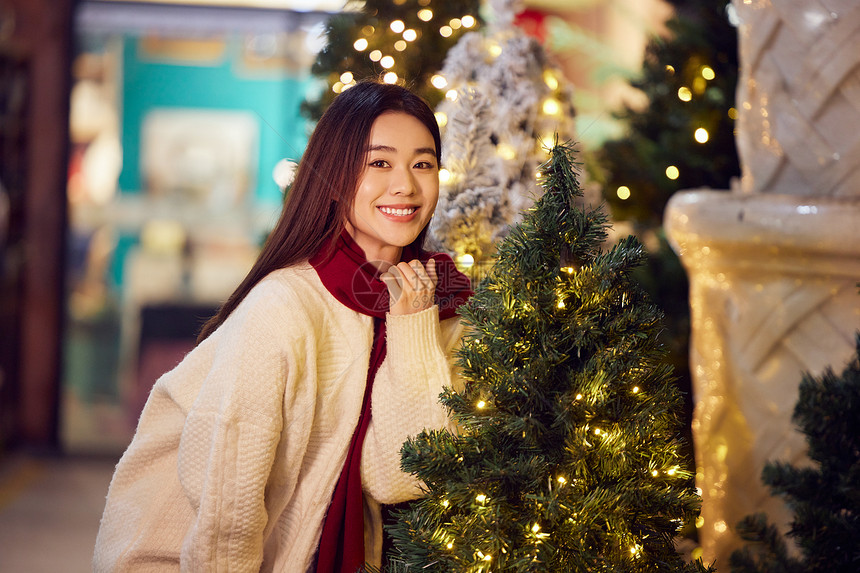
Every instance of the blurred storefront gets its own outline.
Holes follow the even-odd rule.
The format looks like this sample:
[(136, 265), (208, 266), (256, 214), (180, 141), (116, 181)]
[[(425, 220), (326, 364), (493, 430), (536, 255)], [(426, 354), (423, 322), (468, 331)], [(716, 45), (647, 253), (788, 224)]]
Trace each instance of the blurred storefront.
[(320, 89), (309, 70), (321, 45), (325, 12), (249, 8), (82, 1), (75, 14), (70, 114), (66, 315), (60, 431), (63, 449), (74, 452), (117, 452), (127, 445), (144, 401), (156, 377), (176, 364), (193, 345), (198, 329), (243, 278), (278, 215), (283, 195), (272, 174), (281, 160), (298, 160), (306, 143), (309, 126), (299, 109), (309, 90)]

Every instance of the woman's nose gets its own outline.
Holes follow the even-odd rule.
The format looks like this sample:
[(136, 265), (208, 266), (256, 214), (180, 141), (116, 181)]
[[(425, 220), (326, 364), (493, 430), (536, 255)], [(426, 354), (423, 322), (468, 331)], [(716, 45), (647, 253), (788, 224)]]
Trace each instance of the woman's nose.
[(416, 185), (413, 175), (410, 170), (405, 168), (403, 169), (395, 169), (392, 175), (393, 178), (390, 185), (389, 189), (392, 194), (399, 195), (410, 195), (416, 192)]

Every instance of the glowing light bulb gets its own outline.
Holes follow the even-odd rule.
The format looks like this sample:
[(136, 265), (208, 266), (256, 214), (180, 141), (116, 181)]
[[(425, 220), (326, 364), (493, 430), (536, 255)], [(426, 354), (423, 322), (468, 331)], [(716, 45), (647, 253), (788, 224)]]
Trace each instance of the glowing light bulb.
[(480, 494), (476, 496), (475, 501), (478, 503), (483, 504), (486, 502), (487, 498), (488, 497), (484, 494)]
[(543, 74), (543, 79), (546, 84), (551, 90), (555, 90), (559, 87), (559, 83), (557, 78), (554, 73), (550, 70), (545, 70)]
[(483, 400), (479, 400), (476, 405), (478, 409), (482, 409), (486, 407), (486, 402)]
[(703, 78), (709, 81), (715, 79), (715, 73), (713, 69), (709, 66), (703, 66), (701, 70), (701, 74)]
[(640, 390), (641, 389), (637, 386), (633, 388), (632, 391), (634, 394), (639, 392)]
[(394, 47), (396, 51), (404, 51), (407, 47), (407, 42), (403, 40), (399, 40), (395, 42)]
[(403, 32), (405, 29), (405, 23), (401, 20), (395, 20), (390, 23), (390, 28), (393, 32), (398, 34)]
[(692, 91), (687, 87), (683, 86), (679, 88), (677, 93), (678, 97), (681, 101), (687, 102), (691, 101), (692, 97)]
[(453, 30), (450, 26), (446, 25), (445, 25), (440, 28), (439, 32), (441, 36), (445, 37), (449, 37), (453, 34)]
[(359, 51), (363, 51), (367, 48), (369, 44), (367, 39), (363, 38), (356, 40), (353, 45), (355, 50)]
[(617, 188), (616, 194), (620, 200), (626, 200), (630, 198), (631, 194), (631, 190), (626, 186), (621, 186)]
[(563, 476), (558, 476), (557, 480), (559, 484), (564, 485), (567, 481), (565, 477)]
[(396, 84), (399, 78), (395, 72), (387, 72), (383, 77), (383, 82), (389, 84)]
[(575, 398), (577, 400), (581, 400), (583, 397), (584, 396), (580, 393), (578, 393)]
[(462, 21), (458, 18), (452, 18), (449, 22), (449, 26), (454, 30), (459, 29), (462, 25)]
[(565, 308), (565, 304), (563, 300), (559, 300), (557, 304), (557, 308), (561, 309)]
[(547, 98), (543, 103), (542, 108), (543, 112), (548, 115), (555, 115), (559, 114), (561, 110), (561, 106), (557, 99), (551, 98)]
[(418, 18), (425, 22), (430, 21), (433, 17), (433, 12), (429, 9), (425, 8), (420, 10), (419, 10), (417, 14)]
[(491, 43), (488, 49), (488, 50), (490, 54), (493, 58), (498, 57), (502, 52), (502, 48), (499, 44), (495, 43)]
[(382, 53), (379, 49), (371, 51), (368, 55), (369, 59), (375, 62), (378, 62), (382, 57)]
[(444, 168), (443, 168), (439, 170), (439, 177), (440, 183), (446, 183), (450, 181), (451, 179), (451, 175), (450, 171)]
[(671, 75), (673, 75), (675, 71), (675, 68), (671, 65), (666, 65), (665, 68), (666, 72), (670, 74)]
[(440, 74), (436, 74), (431, 77), (431, 84), (438, 89), (442, 89), (447, 87), (448, 83), (446, 78)]
[(452, 102), (457, 100), (458, 95), (456, 90), (452, 89), (447, 91), (445, 96), (447, 100), (452, 101)]
[(467, 253), (457, 256), (456, 261), (457, 265), (464, 269), (469, 268), (474, 265), (474, 257), (470, 254)]
[(704, 128), (699, 128), (695, 130), (694, 136), (695, 140), (699, 143), (706, 143), (709, 139), (709, 135), (708, 131)]
[(417, 34), (416, 30), (412, 29), (406, 29), (403, 33), (403, 39), (407, 41), (407, 42), (411, 42), (417, 39)]
[(539, 532), (541, 528), (539, 524), (537, 523), (536, 523), (532, 526), (531, 530), (534, 534), (535, 533)]
[(447, 499), (444, 499), (441, 504), (444, 507), (449, 507), (450, 503)]
[(657, 477), (659, 475), (659, 471), (655, 469), (656, 470), (652, 470), (651, 474), (653, 475), (651, 476)]
[(354, 77), (352, 73), (353, 72), (348, 71), (343, 73), (342, 73), (340, 77), (340, 81), (345, 84), (347, 84), (353, 81)]
[(473, 27), (476, 23), (476, 21), (474, 17), (470, 15), (466, 15), (461, 18), (461, 22), (462, 24), (465, 28), (469, 28)]
[(391, 56), (384, 56), (379, 60), (380, 66), (381, 64), (384, 68), (388, 69), (394, 66), (395, 62), (394, 58)]
[(438, 124), (440, 128), (445, 126), (446, 124), (447, 126), (447, 115), (443, 112), (435, 112), (434, 116), (435, 116), (437, 123)]
[(738, 111), (736, 108), (732, 107), (728, 110), (727, 114), (730, 119), (735, 120), (738, 118)]
[(344, 84), (339, 81), (332, 85), (332, 91), (335, 93), (339, 93), (343, 90)]
[(665, 173), (670, 180), (674, 180), (678, 179), (680, 173), (678, 167), (671, 165), (666, 168)]
[(451, 549), (453, 548), (453, 541), (449, 541), (446, 545), (446, 548), (450, 550)]
[(497, 152), (499, 156), (506, 160), (512, 160), (516, 158), (516, 150), (510, 144), (502, 142), (497, 147)]

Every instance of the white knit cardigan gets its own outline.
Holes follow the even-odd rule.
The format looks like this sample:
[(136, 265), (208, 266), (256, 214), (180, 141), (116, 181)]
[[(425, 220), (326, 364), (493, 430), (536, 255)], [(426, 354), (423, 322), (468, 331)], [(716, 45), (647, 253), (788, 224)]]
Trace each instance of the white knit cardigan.
[[(250, 572), (254, 571), (305, 572), (312, 566), (325, 514), (361, 411), (373, 334), (372, 318), (349, 309), (330, 296), (311, 265), (304, 264), (273, 272), (260, 282), (217, 330), (156, 382), (141, 415), (134, 438), (119, 462), (111, 482), (95, 548), (95, 572), (154, 571)], [(382, 538), (377, 504), (396, 503), (420, 496), (419, 481), (400, 470), (400, 449), (404, 441), (424, 429), (448, 426), (447, 414), (438, 401), (439, 393), (457, 377), (451, 350), (460, 343), (461, 327), (457, 317), (440, 323), (437, 306), (415, 314), (386, 317), (387, 355), (376, 376), (371, 398), (372, 418), (363, 447), (361, 471), (365, 495), (370, 501), (372, 523), (366, 525), (377, 551)]]

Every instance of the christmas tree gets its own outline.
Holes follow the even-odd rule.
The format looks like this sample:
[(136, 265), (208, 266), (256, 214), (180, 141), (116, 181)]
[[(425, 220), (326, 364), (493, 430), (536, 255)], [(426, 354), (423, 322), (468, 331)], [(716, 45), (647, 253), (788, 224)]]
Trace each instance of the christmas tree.
[(436, 111), (442, 130), (444, 158), (439, 200), (430, 231), (431, 248), (449, 252), (477, 282), (489, 267), (498, 242), (540, 193), (536, 177), (537, 168), (546, 160), (546, 148), (556, 133), (565, 139), (573, 137), (572, 90), (540, 44), (515, 25), (515, 17), (522, 7), (519, 0), (489, 0), (487, 7), (487, 25), (479, 32), (467, 32), (448, 53), (442, 71), (433, 81), (449, 90)]
[(541, 169), (544, 194), (498, 246), (497, 262), (461, 314), (468, 331), (458, 359), (466, 386), (461, 390), (447, 389), (441, 397), (460, 431), (426, 431), (404, 444), (402, 467), (424, 481), (427, 495), (402, 513), (389, 530), (396, 547), (390, 571), (448, 572), (703, 571), (701, 563), (685, 564), (672, 545), (678, 530), (697, 516), (699, 503), (687, 464), (680, 453), (679, 418), (680, 398), (655, 337), (661, 328), (660, 313), (630, 278), (630, 272), (643, 260), (643, 250), (631, 236), (607, 252), (600, 250), (608, 228), (604, 212), (579, 208), (576, 202), (581, 193), (569, 144), (555, 146)]
[(446, 53), (466, 31), (477, 29), (481, 23), (479, 14), (480, 0), (460, 0), (455, 2), (436, 0), (367, 0), (362, 3), (348, 3), (346, 11), (330, 18), (326, 25), (327, 44), (319, 53), (311, 71), (314, 75), (323, 79), (327, 87), (318, 98), (304, 102), (302, 108), (304, 113), (313, 120), (318, 119), (337, 94), (359, 80), (371, 77), (381, 77), (385, 82), (405, 85), (423, 97), (434, 107), (444, 97), (445, 91), (432, 85), (431, 79), (439, 70)]
[(732, 178), (740, 174), (733, 130), (737, 112), (734, 106), (738, 70), (737, 33), (728, 16), (728, 0), (669, 0), (676, 13), (667, 23), (668, 35), (652, 39), (647, 49), (641, 77), (631, 84), (644, 93), (648, 103), (643, 109), (628, 107), (618, 115), (630, 126), (625, 137), (606, 142), (597, 155), (601, 167), (595, 174), (603, 180), (604, 195), (615, 217), (649, 227), (661, 226), (666, 201), (678, 190), (705, 187), (728, 190)]
[(809, 449), (808, 454), (817, 467), (796, 467), (783, 463), (768, 463), (761, 477), (775, 494), (783, 496), (795, 515), (787, 536), (797, 542), (801, 556), (790, 556), (782, 536), (774, 525), (768, 525), (766, 516), (759, 514), (747, 517), (738, 527), (743, 538), (756, 544), (735, 552), (731, 557), (730, 565), (733, 573), (818, 573), (855, 572), (860, 570), (860, 332), (856, 337), (856, 355), (839, 377), (830, 368), (818, 378), (807, 375), (802, 380), (793, 419), (806, 436)]

